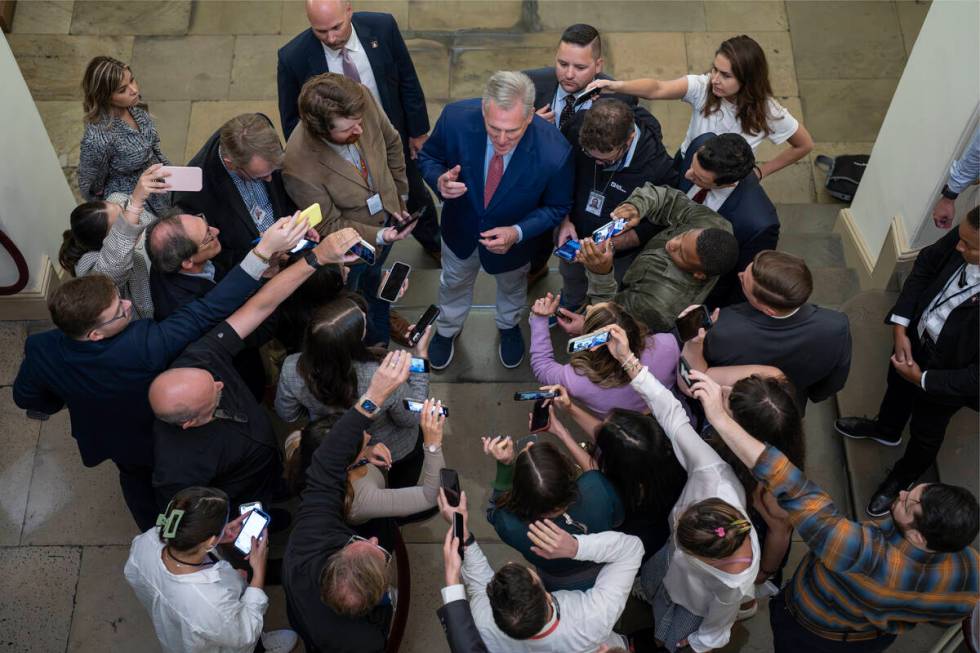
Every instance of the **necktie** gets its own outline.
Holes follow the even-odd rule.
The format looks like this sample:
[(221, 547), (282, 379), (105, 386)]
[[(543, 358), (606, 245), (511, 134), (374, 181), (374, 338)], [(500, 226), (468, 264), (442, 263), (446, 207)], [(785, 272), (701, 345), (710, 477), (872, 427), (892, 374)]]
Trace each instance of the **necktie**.
[(559, 129), (563, 129), (567, 122), (571, 119), (575, 112), (574, 107), (575, 97), (572, 95), (567, 95), (565, 98), (563, 107), (559, 117)]
[(346, 47), (341, 49), (343, 75), (361, 84), (361, 79), (354, 63), (350, 55), (349, 51)]
[(691, 199), (696, 203), (703, 204), (709, 191), (708, 189), (701, 188)]
[(489, 204), (493, 195), (499, 185), (504, 171), (503, 164), (503, 159), (501, 155), (495, 153), (492, 158), (489, 166), (485, 185), (484, 196), (484, 203), (485, 209)]

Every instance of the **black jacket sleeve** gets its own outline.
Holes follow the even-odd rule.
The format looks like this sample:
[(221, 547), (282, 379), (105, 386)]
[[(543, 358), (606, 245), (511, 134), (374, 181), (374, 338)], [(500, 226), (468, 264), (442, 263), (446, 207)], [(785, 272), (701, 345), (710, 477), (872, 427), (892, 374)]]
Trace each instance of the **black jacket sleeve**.
[(826, 399), (843, 388), (847, 379), (851, 362), (852, 348), (852, 340), (847, 319), (843, 314), (837, 314), (843, 318), (838, 331), (834, 336), (832, 340), (828, 341), (828, 347), (825, 353), (828, 357), (833, 354), (829, 347), (830, 343), (837, 343), (837, 349), (835, 366), (827, 376), (810, 386), (808, 394), (811, 401), (818, 402)]
[(950, 252), (955, 250), (955, 246), (959, 239), (958, 230), (953, 229), (941, 239), (935, 243), (921, 250), (916, 258), (911, 274), (903, 285), (900, 295), (896, 303), (886, 318), (892, 314), (912, 319), (922, 295), (940, 272), (946, 263)]
[(278, 56), (277, 73), (278, 101), (281, 123), (284, 137), (288, 140), (291, 133), (298, 123), (299, 119), (297, 103), (302, 81), (295, 78), (292, 72), (284, 62), (283, 53), (281, 49)]
[(474, 622), (468, 602), (462, 599), (453, 601), (438, 608), (437, 615), (444, 629), (451, 653), (484, 653), (488, 651)]

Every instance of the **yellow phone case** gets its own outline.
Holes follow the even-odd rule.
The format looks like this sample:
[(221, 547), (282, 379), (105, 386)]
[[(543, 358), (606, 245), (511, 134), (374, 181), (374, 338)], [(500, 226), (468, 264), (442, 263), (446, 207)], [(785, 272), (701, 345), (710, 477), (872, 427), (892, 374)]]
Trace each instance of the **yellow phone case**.
[(305, 218), (308, 222), (308, 226), (312, 228), (316, 227), (322, 220), (322, 215), (319, 203), (314, 203), (301, 212), (300, 219)]

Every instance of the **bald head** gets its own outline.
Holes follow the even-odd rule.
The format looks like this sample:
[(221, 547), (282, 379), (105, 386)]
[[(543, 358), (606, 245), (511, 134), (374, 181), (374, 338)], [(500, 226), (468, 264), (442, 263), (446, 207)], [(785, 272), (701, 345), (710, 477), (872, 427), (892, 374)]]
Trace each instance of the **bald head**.
[(315, 36), (328, 47), (336, 50), (342, 48), (347, 42), (351, 35), (351, 24), (352, 8), (350, 0), (307, 0), (306, 5), (307, 16)]
[(215, 380), (208, 371), (196, 368), (173, 368), (162, 373), (155, 378), (149, 389), (149, 400), (153, 411), (157, 418), (164, 422), (187, 428), (203, 425), (210, 421), (218, 404), (223, 383)]

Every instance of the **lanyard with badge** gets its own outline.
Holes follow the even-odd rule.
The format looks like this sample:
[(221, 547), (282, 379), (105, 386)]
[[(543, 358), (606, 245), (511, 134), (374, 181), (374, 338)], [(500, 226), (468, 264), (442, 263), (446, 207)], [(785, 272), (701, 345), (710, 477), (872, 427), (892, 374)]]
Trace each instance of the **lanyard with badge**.
[(597, 190), (597, 185), (598, 163), (594, 163), (594, 170), (593, 187), (589, 194), (588, 200), (585, 208), (586, 212), (598, 216), (602, 216), (602, 211), (606, 197), (606, 192), (616, 172), (622, 169), (624, 159), (621, 159), (616, 168), (612, 171), (601, 192)]
[[(365, 156), (359, 145), (354, 145), (357, 152), (357, 164), (351, 164), (355, 167), (369, 189), (373, 190), (370, 183), (371, 177), (367, 164)], [(367, 199), (366, 203), (369, 214), (374, 215), (381, 211), (383, 207), (382, 201), (379, 192), (375, 192)], [(351, 149), (351, 145), (348, 143), (347, 148), (352, 160), (354, 157), (354, 153)]]

